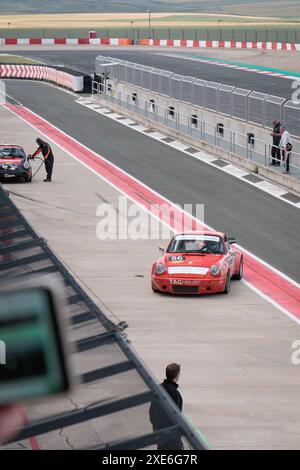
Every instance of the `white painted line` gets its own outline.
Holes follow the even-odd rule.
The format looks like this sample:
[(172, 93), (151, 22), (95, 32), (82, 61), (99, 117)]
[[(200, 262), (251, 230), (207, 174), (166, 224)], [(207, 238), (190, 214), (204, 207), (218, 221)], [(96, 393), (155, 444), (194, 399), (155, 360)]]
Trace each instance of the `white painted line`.
[(188, 155), (192, 156), (192, 157), (197, 159), (205, 163), (209, 164), (217, 159), (217, 157), (209, 154), (204, 153), (200, 151), (192, 155), (188, 153)]
[(283, 190), (283, 189), (267, 181), (261, 181), (263, 182), (256, 183), (256, 187), (258, 187), (263, 190), (273, 195), (274, 196), (282, 196), (282, 195), (287, 193), (287, 190)]
[(300, 325), (300, 320), (279, 304), (268, 296), (263, 293), (258, 289), (254, 286), (245, 280), (243, 279), (239, 282), (241, 282), (258, 295), (265, 300), (271, 304), (280, 311), (286, 316), (295, 322), (299, 325)]
[(134, 123), (135, 121), (132, 120), (128, 118), (126, 118), (120, 121), (119, 122), (129, 127), (129, 126), (131, 127), (130, 125)]
[(123, 117), (121, 115), (117, 113), (112, 113), (114, 114), (110, 114), (110, 116), (113, 120), (114, 119), (118, 120), (118, 118)]
[(169, 146), (174, 148), (180, 151), (185, 151), (188, 147), (189, 149), (189, 145), (176, 140), (173, 142), (169, 142), (168, 144)]
[(250, 173), (237, 167), (233, 166), (229, 164), (230, 165), (226, 165), (228, 166), (223, 167), (223, 171), (237, 177), (242, 178), (248, 174)]
[(163, 138), (167, 137), (167, 136), (156, 131), (150, 134), (147, 135), (149, 135), (153, 138), (159, 140), (163, 139)]
[(138, 131), (143, 132), (143, 131), (147, 130), (147, 128), (141, 125), (137, 125), (137, 126), (132, 127), (133, 129)]

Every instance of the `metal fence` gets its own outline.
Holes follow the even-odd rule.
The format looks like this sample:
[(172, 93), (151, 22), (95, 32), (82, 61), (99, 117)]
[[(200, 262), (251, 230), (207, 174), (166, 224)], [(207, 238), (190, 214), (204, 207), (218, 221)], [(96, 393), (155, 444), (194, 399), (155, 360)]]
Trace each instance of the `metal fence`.
[[(73, 367), (78, 375), (75, 380), (76, 388), (68, 400), (60, 397), (55, 401), (52, 397), (50, 407), (54, 413), (47, 411), (46, 400), (43, 406), (39, 405), (39, 420), (35, 420), (22, 429), (15, 440), (26, 448), (26, 440), (34, 436), (48, 435), (49, 439), (43, 441), (43, 449), (64, 447), (65, 441), (58, 432), (61, 428), (68, 428), (69, 432), (77, 428), (81, 436), (76, 442), (82, 448), (88, 449), (93, 443), (93, 448), (121, 450), (130, 449), (156, 449), (156, 444), (167, 437), (181, 438), (186, 449), (203, 449), (204, 446), (192, 428), (169, 398), (158, 385), (152, 375), (134, 351), (124, 332), (124, 324), (114, 324), (90, 298), (51, 250), (44, 239), (40, 238), (19, 211), (0, 185), (0, 289), (2, 282), (12, 282), (16, 279), (26, 279), (33, 274), (40, 277), (55, 275), (65, 287), (65, 295), (67, 303), (65, 314), (69, 321), (67, 336), (71, 345)], [(149, 404), (155, 400), (160, 408), (163, 426), (160, 430), (153, 432), (149, 417)], [(92, 419), (90, 431), (88, 426), (80, 427)], [(56, 409), (65, 410), (57, 414)]]
[[(105, 84), (93, 81), (93, 93), (101, 93), (106, 100), (119, 106), (123, 107), (140, 116), (156, 123), (161, 124), (182, 134), (197, 140), (200, 142), (205, 142), (241, 157), (260, 164), (266, 167), (271, 167), (273, 162), (272, 155), (272, 145), (256, 138), (252, 135), (248, 134), (246, 135), (229, 129), (221, 125), (202, 120), (196, 114), (192, 113), (187, 114), (181, 113), (176, 110), (176, 106), (168, 107), (162, 106), (155, 102), (155, 99), (148, 100), (142, 99), (135, 94), (128, 94), (118, 91), (108, 90)], [(289, 156), (289, 174), (300, 179), (300, 155), (293, 150)], [(245, 97), (244, 91), (238, 91), (236, 104), (237, 110), (241, 111)], [(272, 167), (282, 173), (286, 172), (286, 164), (281, 160), (281, 167)], [(213, 90), (220, 89), (214, 86)]]
[(129, 28), (50, 28), (15, 29), (11, 24), (6, 28), (0, 29), (0, 37), (21, 38), (26, 38), (30, 37), (35, 38), (71, 38), (88, 37), (89, 30), (91, 29), (97, 32), (98, 37), (107, 37), (116, 38), (120, 37), (133, 39), (135, 43), (144, 38), (159, 39), (176, 39), (199, 40), (213, 40), (257, 42), (291, 42), (300, 43), (300, 28), (277, 29), (257, 28), (246, 28), (242, 29), (230, 27), (226, 28), (150, 28), (150, 33), (148, 28), (137, 28), (133, 26)]
[(169, 71), (158, 69), (105, 56), (97, 56), (96, 61), (96, 73), (114, 79), (164, 95), (189, 104), (193, 104), (225, 115), (265, 127), (270, 129), (273, 118), (277, 118), (280, 122), (284, 121), (290, 133), (295, 136), (300, 136), (300, 106), (281, 97), (266, 94), (255, 91), (222, 84), (173, 73)]

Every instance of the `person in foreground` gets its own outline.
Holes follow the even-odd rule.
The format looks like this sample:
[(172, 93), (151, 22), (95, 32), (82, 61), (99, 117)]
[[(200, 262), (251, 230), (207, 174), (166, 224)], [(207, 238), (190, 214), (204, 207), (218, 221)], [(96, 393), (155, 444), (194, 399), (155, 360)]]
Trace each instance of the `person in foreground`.
[[(180, 375), (180, 364), (172, 363), (166, 367), (166, 378), (161, 385), (172, 399), (182, 413), (183, 404), (183, 400), (178, 388), (178, 383)], [(149, 414), (150, 421), (153, 427), (154, 432), (164, 429), (172, 425), (171, 421), (166, 414), (157, 400), (153, 400), (150, 405)], [(181, 438), (178, 434), (174, 433), (161, 438), (157, 446), (157, 450), (183, 450), (183, 444)]]

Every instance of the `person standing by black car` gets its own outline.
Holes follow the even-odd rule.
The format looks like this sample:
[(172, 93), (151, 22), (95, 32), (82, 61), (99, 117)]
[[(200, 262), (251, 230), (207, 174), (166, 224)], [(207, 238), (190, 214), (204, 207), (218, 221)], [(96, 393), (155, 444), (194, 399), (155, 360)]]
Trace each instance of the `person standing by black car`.
[[(172, 363), (166, 367), (166, 378), (161, 385), (172, 399), (182, 413), (183, 400), (178, 388), (178, 384), (180, 373), (180, 364)], [(150, 421), (153, 427), (154, 432), (164, 429), (172, 425), (170, 420), (165, 413), (158, 401), (153, 400), (150, 405), (149, 414)], [(180, 435), (174, 434), (162, 438), (157, 445), (157, 450), (183, 450), (184, 448)]]
[(39, 138), (38, 139), (37, 137), (36, 142), (38, 144), (38, 148), (30, 158), (33, 159), (40, 153), (42, 153), (44, 160), (47, 176), (47, 178), (43, 181), (46, 182), (51, 182), (52, 175), (54, 162), (54, 156), (51, 148), (50, 145)]
[(279, 148), (281, 137), (280, 129), (281, 125), (281, 124), (277, 119), (273, 119), (272, 123), (273, 127), (273, 131), (271, 135), (273, 138), (273, 143), (271, 155), (272, 155), (272, 160), (271, 165), (276, 166), (280, 166), (281, 158), (281, 149)]

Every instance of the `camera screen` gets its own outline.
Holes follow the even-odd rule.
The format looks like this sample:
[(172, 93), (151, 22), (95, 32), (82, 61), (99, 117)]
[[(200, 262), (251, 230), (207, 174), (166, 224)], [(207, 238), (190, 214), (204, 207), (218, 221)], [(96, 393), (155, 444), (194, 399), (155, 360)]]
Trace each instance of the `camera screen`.
[(57, 393), (66, 389), (66, 380), (65, 365), (55, 311), (51, 292), (41, 288), (32, 288), (12, 292), (0, 293), (0, 403), (26, 398), (33, 398), (37, 396)]

